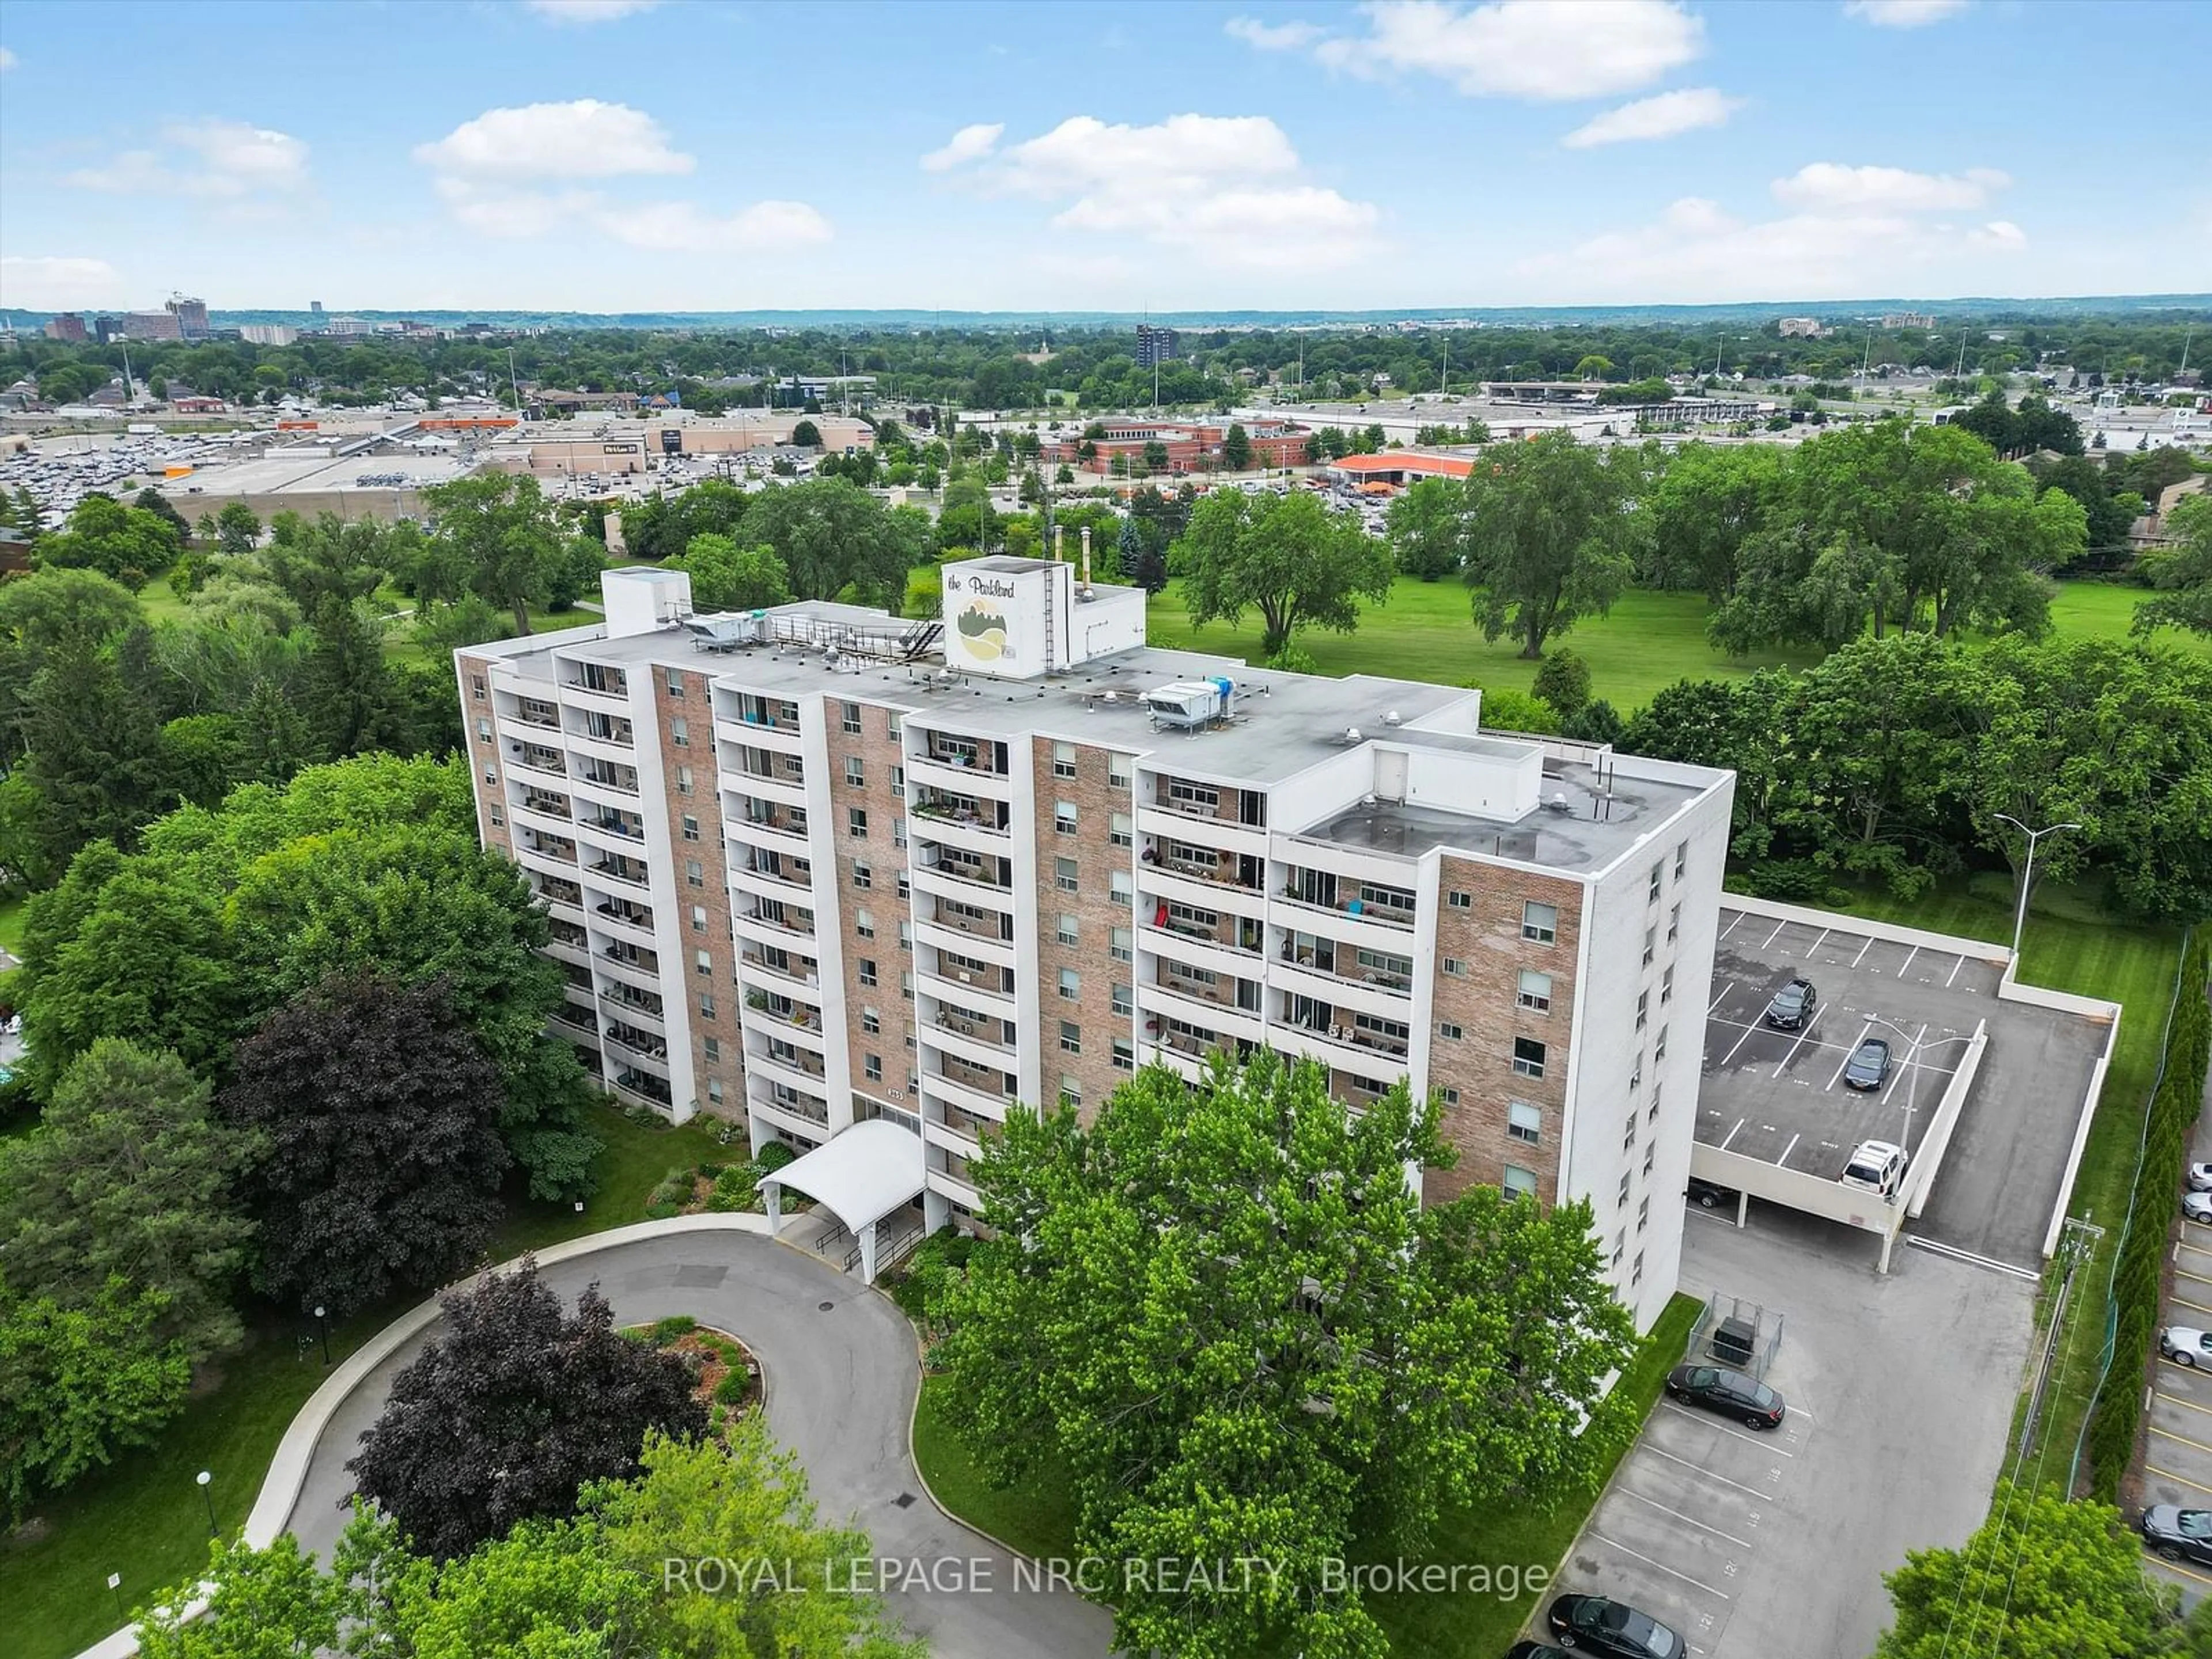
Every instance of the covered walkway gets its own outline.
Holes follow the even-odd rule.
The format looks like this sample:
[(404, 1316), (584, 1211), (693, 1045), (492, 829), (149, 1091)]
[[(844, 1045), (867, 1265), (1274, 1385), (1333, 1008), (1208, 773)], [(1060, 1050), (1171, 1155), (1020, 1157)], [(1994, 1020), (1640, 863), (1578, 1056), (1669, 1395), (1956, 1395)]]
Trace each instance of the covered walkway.
[(862, 1281), (873, 1284), (879, 1267), (880, 1224), (914, 1204), (924, 1189), (924, 1142), (911, 1132), (882, 1118), (860, 1121), (758, 1182), (773, 1237), (782, 1228), (781, 1195), (785, 1188), (806, 1195), (830, 1212), (858, 1242)]

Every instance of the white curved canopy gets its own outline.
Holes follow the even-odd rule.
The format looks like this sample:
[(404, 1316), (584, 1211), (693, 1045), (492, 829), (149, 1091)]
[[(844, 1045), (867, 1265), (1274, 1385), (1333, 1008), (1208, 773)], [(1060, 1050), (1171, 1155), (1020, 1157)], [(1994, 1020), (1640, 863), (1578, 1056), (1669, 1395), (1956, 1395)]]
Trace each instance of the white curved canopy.
[(860, 1121), (760, 1182), (763, 1188), (772, 1183), (803, 1193), (830, 1208), (853, 1234), (920, 1196), (924, 1188), (924, 1142), (913, 1133), (882, 1118)]

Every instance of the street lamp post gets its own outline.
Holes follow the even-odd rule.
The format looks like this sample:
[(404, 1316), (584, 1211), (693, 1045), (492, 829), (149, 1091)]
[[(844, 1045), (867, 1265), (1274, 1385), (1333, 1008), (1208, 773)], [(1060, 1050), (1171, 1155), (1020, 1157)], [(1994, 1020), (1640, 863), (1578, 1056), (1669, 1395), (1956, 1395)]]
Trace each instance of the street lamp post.
[(324, 1359), (326, 1369), (332, 1364), (329, 1343), (326, 1307), (319, 1304), (313, 1310), (319, 1325)]
[(204, 1470), (197, 1474), (196, 1481), (201, 1491), (206, 1507), (211, 1537), (220, 1536), (219, 1528), (212, 1504), (210, 1486), (212, 1478), (211, 1472)]
[(2028, 848), (2016, 911), (2011, 951), (2016, 963), (2019, 956), (2026, 910), (2032, 887), (2033, 866), (2037, 846), (2042, 837), (2051, 833), (2081, 830), (2083, 826), (2077, 823), (2053, 823), (2039, 830), (2032, 830), (2019, 819), (2002, 813), (1993, 813), (1992, 817), (2012, 825), (2027, 838)]

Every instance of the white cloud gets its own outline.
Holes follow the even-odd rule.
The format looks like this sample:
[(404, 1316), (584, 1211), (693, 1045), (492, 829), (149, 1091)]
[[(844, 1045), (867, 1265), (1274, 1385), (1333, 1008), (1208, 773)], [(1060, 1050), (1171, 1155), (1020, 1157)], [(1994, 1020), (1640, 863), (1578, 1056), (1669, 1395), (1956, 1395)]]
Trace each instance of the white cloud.
[(1271, 25), (1257, 18), (1241, 15), (1230, 18), (1224, 25), (1224, 33), (1261, 51), (1291, 51), (1314, 45), (1327, 35), (1328, 31), (1318, 25), (1301, 20)]
[(66, 181), (76, 188), (125, 194), (177, 194), (233, 200), (263, 194), (284, 194), (300, 190), (308, 184), (308, 146), (291, 135), (235, 121), (212, 118), (167, 125), (159, 133), (161, 147), (121, 151), (103, 165), (69, 173)]
[(1498, 0), (1469, 8), (1442, 0), (1374, 0), (1364, 8), (1370, 30), (1364, 37), (1323, 40), (1316, 55), (1331, 67), (1364, 76), (1383, 69), (1426, 72), (1443, 77), (1468, 95), (1559, 100), (1609, 96), (1645, 86), (1698, 57), (1704, 49), (1704, 22), (1675, 0)]
[(1746, 101), (1710, 88), (1678, 90), (1629, 103), (1600, 115), (1565, 136), (1561, 142), (1565, 148), (1583, 149), (1619, 143), (1661, 139), (1693, 130), (1720, 126)]
[(921, 156), (920, 165), (926, 171), (942, 172), (979, 160), (993, 152), (1004, 130), (1004, 124), (973, 124), (959, 129), (945, 145)]
[(562, 24), (587, 25), (613, 21), (655, 9), (659, 0), (526, 0), (526, 9), (549, 21)]
[(0, 46), (0, 72), (15, 68), (19, 60), (12, 51), (3, 46)]
[(830, 240), (833, 233), (827, 219), (810, 204), (796, 202), (764, 199), (727, 218), (716, 218), (685, 201), (607, 208), (594, 212), (592, 221), (606, 234), (630, 246), (655, 252), (750, 252), (814, 245)]
[(1055, 228), (1136, 237), (1224, 265), (1316, 266), (1346, 264), (1370, 252), (1380, 216), (1376, 207), (1304, 179), (1299, 158), (1286, 135), (1268, 118), (1183, 114), (1152, 125), (1109, 125), (1090, 116), (1072, 117), (1045, 134), (1005, 149), (975, 174), (988, 190), (1064, 204), (1051, 222)]
[(1771, 187), (1775, 197), (1786, 204), (1810, 210), (1865, 210), (1907, 213), (1972, 210), (1983, 206), (1991, 194), (2010, 185), (2007, 174), (1991, 168), (1972, 168), (1960, 175), (1928, 174), (1890, 167), (1852, 167), (1826, 162), (1809, 164), (1793, 175), (1775, 180)]
[(2005, 220), (1990, 222), (1968, 232), (1969, 240), (1978, 246), (2006, 251), (2024, 249), (2028, 242), (2026, 234), (2017, 224)]
[(0, 255), (0, 305), (40, 311), (94, 306), (116, 301), (124, 285), (118, 273), (106, 261), (90, 258)]
[(1844, 14), (1883, 28), (1911, 29), (1925, 27), (1966, 10), (1969, 0), (1846, 0)]
[(694, 171), (695, 158), (672, 149), (662, 127), (647, 113), (622, 104), (586, 100), (493, 109), (460, 125), (441, 140), (416, 146), (413, 158), (444, 174), (477, 179), (603, 178), (637, 174), (684, 174)]

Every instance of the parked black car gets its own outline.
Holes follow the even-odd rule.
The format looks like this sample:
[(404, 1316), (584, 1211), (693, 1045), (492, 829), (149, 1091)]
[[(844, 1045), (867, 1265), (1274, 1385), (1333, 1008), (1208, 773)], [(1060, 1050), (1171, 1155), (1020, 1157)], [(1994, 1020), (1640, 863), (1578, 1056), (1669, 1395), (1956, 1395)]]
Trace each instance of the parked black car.
[(1629, 1605), (1596, 1595), (1564, 1595), (1554, 1600), (1547, 1613), (1548, 1626), (1563, 1647), (1583, 1649), (1613, 1659), (1677, 1659), (1686, 1651), (1683, 1638), (1675, 1632)]
[(1688, 1179), (1685, 1195), (1687, 1200), (1706, 1209), (1735, 1206), (1740, 1195), (1738, 1190), (1692, 1176)]
[(1879, 1090), (1886, 1079), (1891, 1052), (1889, 1044), (1882, 1039), (1868, 1038), (1859, 1043), (1844, 1067), (1842, 1079), (1847, 1087), (1860, 1091)]
[(1516, 1644), (1507, 1653), (1506, 1659), (1568, 1659), (1565, 1650), (1550, 1644), (1532, 1640), (1525, 1640)]
[(1775, 1029), (1789, 1030), (1802, 1030), (1812, 1019), (1818, 1004), (1817, 990), (1812, 982), (1802, 977), (1795, 977), (1777, 992), (1770, 1002), (1764, 1016), (1765, 1023)]
[(1666, 1378), (1665, 1388), (1669, 1396), (1721, 1414), (1738, 1418), (1753, 1430), (1778, 1427), (1785, 1415), (1785, 1403), (1777, 1391), (1748, 1375), (1726, 1368), (1686, 1364), (1674, 1367)]
[(2139, 1527), (2148, 1547), (2166, 1560), (2212, 1565), (2212, 1510), (2183, 1509), (2172, 1505), (2156, 1505), (2144, 1510)]

